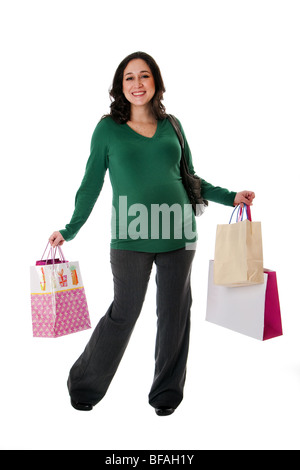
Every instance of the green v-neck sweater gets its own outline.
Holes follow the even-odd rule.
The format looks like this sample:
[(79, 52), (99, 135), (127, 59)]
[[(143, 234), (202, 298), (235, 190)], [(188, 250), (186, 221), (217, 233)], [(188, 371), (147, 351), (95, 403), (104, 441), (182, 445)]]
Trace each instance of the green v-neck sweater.
[[(118, 124), (109, 116), (101, 120), (96, 127), (92, 136), (90, 154), (83, 179), (76, 195), (74, 212), (70, 221), (60, 232), (66, 241), (73, 239), (87, 220), (94, 206), (102, 188), (106, 172), (108, 169), (113, 192), (111, 227), (111, 248), (154, 253), (176, 250), (195, 242), (198, 238), (195, 218), (181, 179), (180, 169), (181, 149), (178, 138), (168, 119), (158, 121), (156, 133), (151, 139), (137, 133), (126, 124)], [(236, 193), (220, 187), (216, 187), (202, 179), (202, 195), (205, 199), (233, 207)], [(190, 172), (195, 174), (190, 150), (181, 126), (185, 142), (186, 156)]]

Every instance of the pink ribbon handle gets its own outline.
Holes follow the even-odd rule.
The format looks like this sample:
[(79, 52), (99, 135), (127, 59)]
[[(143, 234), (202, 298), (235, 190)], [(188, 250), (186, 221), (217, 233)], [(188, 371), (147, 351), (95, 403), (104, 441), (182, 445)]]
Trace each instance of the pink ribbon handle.
[(58, 249), (60, 256), (61, 259), (63, 263), (67, 262), (62, 251), (61, 247), (58, 245)]
[(243, 207), (241, 205), (237, 205), (234, 209), (231, 216), (229, 223), (230, 225), (235, 211), (239, 208), (238, 212), (237, 213), (236, 222), (240, 222), (242, 221), (244, 216), (244, 212), (246, 211), (246, 216), (249, 221), (252, 221), (250, 206), (244, 204)]
[[(41, 265), (58, 264), (67, 262), (61, 249), (60, 246), (54, 248), (51, 246), (48, 253), (46, 260), (44, 260), (44, 257), (46, 252), (49, 245), (49, 241), (42, 256), (41, 260), (36, 261), (36, 266)], [(58, 248), (60, 258), (55, 258), (57, 249)], [(49, 260), (50, 252), (51, 253), (51, 257)]]
[(246, 208), (247, 212), (247, 216), (248, 220), (252, 222), (251, 210), (249, 205), (248, 204)]
[(242, 221), (243, 219), (244, 212), (246, 209), (246, 216), (249, 221), (252, 222), (251, 210), (249, 205), (244, 204), (243, 209), (240, 205), (240, 208), (238, 216), (238, 222)]

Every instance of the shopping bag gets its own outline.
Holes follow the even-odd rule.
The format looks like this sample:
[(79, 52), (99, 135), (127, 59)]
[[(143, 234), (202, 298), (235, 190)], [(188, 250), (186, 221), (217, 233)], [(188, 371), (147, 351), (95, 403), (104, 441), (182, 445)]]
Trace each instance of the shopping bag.
[[(261, 223), (252, 221), (250, 207), (245, 207), (236, 206), (231, 216), (229, 224), (218, 225), (216, 235), (214, 265), (214, 281), (216, 285), (231, 286), (243, 286), (264, 283), (262, 238)], [(237, 223), (231, 223), (234, 213), (239, 208), (237, 215)], [(245, 212), (248, 218), (243, 220)]]
[(210, 260), (209, 268), (206, 320), (207, 321), (262, 341), (277, 337), (283, 335), (281, 315), (276, 272), (268, 269), (264, 269), (264, 280), (263, 284), (248, 286), (229, 287), (216, 285), (213, 280), (214, 262)]
[(35, 265), (30, 267), (31, 299), (31, 305), (33, 336), (36, 337), (54, 338), (85, 330), (91, 328), (90, 320), (87, 302), (78, 261), (70, 262), (66, 261), (60, 247), (58, 248), (60, 257), (55, 259), (55, 250), (50, 248), (46, 261), (43, 258), (47, 249), (47, 246), (41, 260), (37, 261)]

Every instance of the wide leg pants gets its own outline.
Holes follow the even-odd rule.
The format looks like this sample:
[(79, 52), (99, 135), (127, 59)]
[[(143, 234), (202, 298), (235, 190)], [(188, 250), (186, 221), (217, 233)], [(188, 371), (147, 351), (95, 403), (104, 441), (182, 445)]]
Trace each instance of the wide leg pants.
[(188, 355), (190, 328), (190, 313), (192, 302), (190, 281), (192, 264), (196, 250), (181, 249), (160, 254), (111, 249), (111, 265), (114, 282), (114, 299), (107, 312), (101, 319), (94, 331), (84, 351), (71, 369), (68, 380), (68, 387), (71, 398), (75, 401), (95, 405), (104, 397), (121, 361), (142, 308), (154, 262), (156, 264), (157, 302), (157, 332), (155, 352), (155, 370), (153, 383), (149, 395), (149, 404), (156, 408), (162, 406), (176, 408), (182, 400), (186, 374), (186, 367)]

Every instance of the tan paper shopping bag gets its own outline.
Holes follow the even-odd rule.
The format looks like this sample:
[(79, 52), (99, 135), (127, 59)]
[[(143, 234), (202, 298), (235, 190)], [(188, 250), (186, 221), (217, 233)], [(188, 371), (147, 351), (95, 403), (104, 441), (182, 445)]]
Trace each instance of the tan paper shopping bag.
[[(229, 224), (218, 225), (216, 236), (214, 264), (214, 282), (217, 285), (230, 286), (244, 286), (264, 283), (262, 237), (261, 222), (252, 222), (250, 208), (241, 210), (238, 205), (234, 210)], [(233, 214), (239, 207), (237, 223), (231, 223)], [(244, 211), (247, 215), (247, 219), (243, 220)]]

